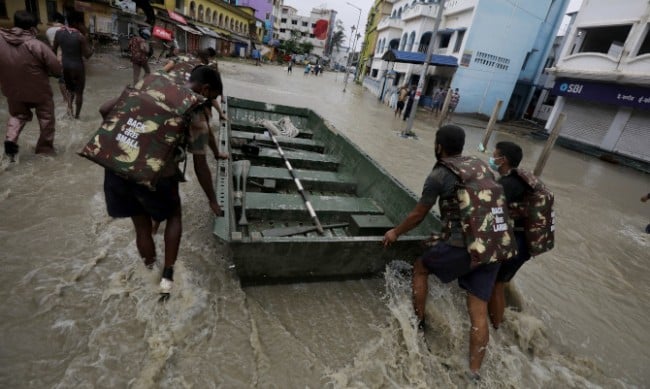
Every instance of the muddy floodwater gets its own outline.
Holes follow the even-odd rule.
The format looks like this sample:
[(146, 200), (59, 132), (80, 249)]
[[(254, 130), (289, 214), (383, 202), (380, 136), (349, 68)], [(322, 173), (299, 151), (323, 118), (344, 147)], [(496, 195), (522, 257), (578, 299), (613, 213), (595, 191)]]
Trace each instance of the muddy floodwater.
[[(80, 120), (67, 119), (58, 89), (54, 89), (57, 114), (56, 157), (34, 156), (33, 149), (38, 133), (35, 122), (28, 124), (20, 140), (21, 153), (18, 164), (2, 163), (0, 172), (0, 388), (320, 388), (431, 388), (466, 387), (468, 324), (463, 295), (455, 283), (442, 285), (432, 276), (426, 314), (432, 328), (426, 335), (430, 351), (414, 331), (407, 258), (397, 258), (382, 277), (356, 281), (241, 287), (222, 246), (212, 235), (209, 206), (192, 170), (188, 169), (189, 182), (181, 186), (184, 226), (173, 297), (161, 305), (156, 294), (159, 275), (146, 272), (138, 257), (130, 220), (113, 220), (106, 215), (102, 186), (103, 170), (75, 154), (101, 122), (96, 109), (102, 102), (119, 94), (132, 75), (127, 62), (103, 53), (90, 60), (85, 101)], [(650, 176), (556, 147), (542, 177), (556, 195), (557, 231), (556, 249), (528, 262), (513, 280), (522, 312), (506, 311), (506, 322), (499, 331), (492, 330), (480, 388), (647, 387), (650, 376), (650, 282), (650, 242), (643, 229), (650, 221), (650, 205), (638, 201), (650, 188)], [(343, 94), (343, 74), (304, 77), (297, 67), (293, 76), (277, 65), (257, 67), (225, 60), (221, 63), (226, 95), (308, 107), (318, 112), (417, 194), (434, 162), (432, 120), (420, 112), (414, 128), (420, 139), (402, 139), (395, 134), (403, 123), (369, 93), (351, 83)], [(532, 169), (544, 143), (498, 131), (491, 142), (508, 139), (522, 144), (525, 154), (522, 166)], [(481, 122), (460, 116), (455, 121), (467, 128), (467, 153), (478, 155), (476, 148), (482, 136)], [(8, 116), (6, 100), (0, 97), (0, 122), (4, 124)], [(162, 250), (162, 235), (156, 236), (158, 251)]]

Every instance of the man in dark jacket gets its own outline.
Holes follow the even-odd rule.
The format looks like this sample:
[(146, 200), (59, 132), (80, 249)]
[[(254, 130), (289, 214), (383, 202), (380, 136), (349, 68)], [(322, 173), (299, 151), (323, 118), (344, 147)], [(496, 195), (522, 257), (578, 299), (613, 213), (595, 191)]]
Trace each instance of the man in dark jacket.
[(93, 53), (92, 49), (86, 37), (80, 32), (84, 30), (83, 21), (83, 16), (76, 13), (69, 17), (69, 27), (64, 26), (56, 32), (53, 44), (53, 49), (56, 54), (60, 47), (62, 55), (63, 77), (67, 93), (64, 96), (68, 106), (68, 112), (72, 117), (73, 111), (72, 106), (74, 101), (76, 107), (74, 113), (74, 117), (78, 120), (83, 101), (83, 94), (85, 87), (85, 66), (84, 59), (88, 59)]
[(53, 143), (55, 131), (55, 121), (53, 96), (49, 81), (48, 76), (60, 77), (62, 72), (61, 66), (51, 48), (46, 44), (37, 39), (35, 35), (37, 23), (36, 17), (27, 11), (17, 11), (14, 16), (14, 27), (10, 29), (0, 29), (0, 85), (2, 92), (7, 98), (9, 117), (4, 145), (6, 154), (13, 161), (18, 151), (18, 138), (26, 123), (32, 119), (33, 115), (31, 110), (34, 109), (40, 126), (40, 136), (36, 146), (36, 154), (50, 154), (54, 153)]

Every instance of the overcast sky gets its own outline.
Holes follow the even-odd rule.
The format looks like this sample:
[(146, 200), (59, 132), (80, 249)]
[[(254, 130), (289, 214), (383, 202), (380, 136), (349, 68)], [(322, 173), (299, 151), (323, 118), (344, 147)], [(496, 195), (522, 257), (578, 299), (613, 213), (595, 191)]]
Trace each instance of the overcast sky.
[(368, 13), (374, 2), (373, 0), (329, 0), (325, 1), (321, 0), (285, 0), (283, 4), (296, 8), (300, 15), (307, 16), (310, 14), (312, 8), (323, 8), (337, 10), (337, 19), (341, 19), (345, 27), (346, 37), (346, 41), (344, 45), (347, 46), (349, 42), (349, 38), (352, 26), (356, 26), (359, 15), (359, 11), (352, 6), (348, 5), (348, 2), (361, 9), (361, 17), (359, 23), (359, 28), (362, 36), (357, 44), (358, 51), (363, 41), (363, 35), (365, 31), (365, 25), (367, 21)]
[[(359, 28), (362, 35), (364, 34), (368, 13), (374, 1), (372, 0), (329, 0), (325, 1), (321, 0), (285, 0), (283, 4), (297, 8), (300, 15), (308, 16), (313, 8), (320, 8), (333, 9), (337, 11), (337, 18), (343, 21), (347, 37), (345, 45), (349, 44), (350, 27), (357, 25), (357, 19), (359, 15), (359, 11), (353, 7), (347, 4), (348, 2), (356, 6), (361, 9), (361, 18), (359, 22)], [(583, 0), (570, 0), (567, 12), (578, 10)], [(357, 50), (359, 49), (364, 37), (362, 37), (358, 44)]]

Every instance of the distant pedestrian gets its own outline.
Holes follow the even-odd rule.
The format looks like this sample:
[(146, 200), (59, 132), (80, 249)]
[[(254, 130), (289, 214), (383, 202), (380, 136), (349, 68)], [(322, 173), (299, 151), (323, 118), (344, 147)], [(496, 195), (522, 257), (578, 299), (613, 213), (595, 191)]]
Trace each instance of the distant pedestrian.
[(304, 70), (304, 76), (310, 75), (309, 74), (311, 70), (311, 65), (308, 63), (307, 63)]
[(394, 114), (395, 117), (401, 116), (408, 96), (408, 89), (405, 84), (398, 90), (397, 95), (397, 99), (396, 108)]
[(414, 104), (415, 98), (416, 88), (414, 85), (409, 88), (408, 99), (405, 106), (403, 120), (406, 121), (410, 116), (412, 110), (415, 109)]
[(432, 112), (437, 115), (443, 102), (444, 102), (443, 97), (444, 91), (440, 88), (436, 88), (433, 95), (432, 100)]
[[(46, 36), (48, 40), (50, 47), (53, 47), (54, 43), (54, 39), (57, 31), (65, 26), (65, 16), (58, 12), (55, 12), (53, 16), (53, 21), (50, 27), (46, 31)], [(59, 87), (62, 95), (65, 101), (67, 101), (67, 92), (65, 84), (63, 77), (59, 77)], [(60, 54), (58, 54), (57, 57), (60, 63), (62, 59)]]
[(129, 50), (131, 54), (131, 61), (133, 65), (133, 86), (135, 86), (139, 80), (141, 70), (144, 70), (145, 76), (150, 74), (150, 68), (148, 62), (150, 51), (149, 45), (147, 41), (151, 38), (151, 34), (148, 28), (139, 28), (139, 36), (133, 36), (129, 42)]
[(7, 100), (9, 116), (4, 146), (6, 155), (13, 161), (18, 152), (18, 138), (26, 123), (32, 119), (33, 115), (31, 110), (34, 109), (40, 126), (40, 136), (37, 142), (35, 152), (39, 154), (54, 154), (53, 142), (55, 133), (55, 118), (53, 98), (48, 76), (60, 77), (62, 72), (60, 64), (51, 48), (36, 38), (37, 26), (38, 21), (34, 15), (26, 11), (21, 10), (14, 13), (14, 27), (10, 29), (0, 28), (0, 87)]
[(68, 112), (72, 117), (73, 113), (72, 103), (75, 102), (74, 118), (78, 119), (83, 102), (83, 94), (85, 87), (85, 69), (84, 58), (87, 59), (91, 57), (93, 52), (87, 39), (79, 30), (81, 24), (83, 26), (83, 17), (75, 13), (73, 17), (69, 18), (69, 23), (70, 27), (63, 27), (56, 32), (53, 48), (55, 54), (60, 47), (62, 55), (63, 77), (66, 90), (65, 98), (68, 108)]
[(456, 88), (451, 96), (447, 114), (447, 120), (451, 122), (454, 113), (459, 102), (460, 98), (460, 96), (458, 88)]
[(288, 64), (287, 72), (288, 74), (292, 74), (292, 71), (293, 63), (291, 59)]
[[(650, 200), (650, 193), (647, 194), (641, 198), (642, 203), (643, 202), (648, 202), (646, 201)], [(645, 229), (645, 232), (650, 234), (650, 224), (648, 224)]]
[(440, 91), (439, 97), (440, 101), (440, 103), (437, 107), (435, 111), (435, 115), (438, 116), (442, 113), (442, 109), (444, 108), (444, 104), (446, 100), (447, 96), (449, 92), (449, 87), (445, 89)]

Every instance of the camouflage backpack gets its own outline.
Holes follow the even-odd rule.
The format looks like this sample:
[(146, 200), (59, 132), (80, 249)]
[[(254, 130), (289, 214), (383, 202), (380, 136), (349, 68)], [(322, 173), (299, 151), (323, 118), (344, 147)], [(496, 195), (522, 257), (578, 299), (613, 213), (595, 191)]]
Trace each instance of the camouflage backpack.
[(526, 183), (529, 188), (521, 203), (510, 203), (509, 210), (511, 217), (524, 220), (524, 227), (528, 249), (531, 255), (535, 256), (554, 249), (555, 213), (553, 209), (554, 201), (554, 195), (539, 179), (529, 172), (521, 169), (514, 169), (514, 172)]
[(176, 84), (166, 77), (155, 75), (148, 75), (145, 88), (138, 90), (126, 88), (96, 133), (79, 154), (125, 178), (153, 189), (163, 170), (167, 164), (172, 163), (178, 147), (185, 144), (189, 121), (189, 114), (206, 99), (187, 88)]
[(467, 249), (470, 254), (473, 267), (478, 265), (508, 260), (517, 254), (516, 243), (507, 210), (503, 188), (497, 183), (493, 174), (485, 163), (477, 158), (466, 156), (459, 156), (438, 160), (440, 164), (448, 168), (459, 178), (459, 182), (455, 197), (440, 200), (440, 209), (444, 219), (448, 221), (446, 226), (443, 226), (443, 237), (449, 234), (452, 220), (460, 220)]

